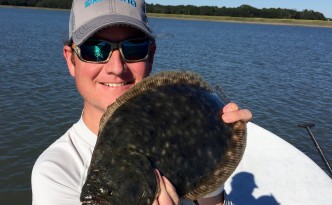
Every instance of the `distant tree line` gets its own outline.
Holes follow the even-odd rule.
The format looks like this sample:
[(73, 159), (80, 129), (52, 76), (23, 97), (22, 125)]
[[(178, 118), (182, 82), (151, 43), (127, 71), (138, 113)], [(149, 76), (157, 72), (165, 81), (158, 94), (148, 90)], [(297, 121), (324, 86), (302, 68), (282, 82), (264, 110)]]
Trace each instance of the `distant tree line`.
[(54, 8), (68, 9), (71, 7), (72, 1), (73, 0), (0, 0), (0, 5), (4, 5), (21, 6), (39, 7)]
[[(312, 10), (308, 10), (298, 11), (292, 9), (272, 8), (268, 8), (258, 9), (249, 5), (243, 5), (239, 7), (235, 8), (220, 7), (214, 6), (202, 6), (184, 5), (174, 6), (155, 4), (147, 4), (147, 12), (152, 13), (174, 14), (197, 15), (220, 16), (245, 17), (269, 18), (288, 19), (297, 19), (320, 20), (327, 20), (323, 14)], [(69, 9), (71, 6), (72, 0), (0, 0), (0, 5), (28, 6), (37, 7), (58, 8)]]
[(147, 11), (151, 13), (177, 14), (197, 15), (220, 16), (245, 17), (267, 18), (290, 19), (297, 19), (320, 20), (327, 20), (323, 14), (319, 12), (316, 12), (312, 10), (308, 10), (298, 11), (290, 9), (272, 8), (268, 8), (258, 9), (249, 5), (243, 5), (239, 7), (235, 8), (220, 7), (212, 6), (201, 6), (199, 7), (191, 5), (167, 6), (156, 4), (147, 4)]

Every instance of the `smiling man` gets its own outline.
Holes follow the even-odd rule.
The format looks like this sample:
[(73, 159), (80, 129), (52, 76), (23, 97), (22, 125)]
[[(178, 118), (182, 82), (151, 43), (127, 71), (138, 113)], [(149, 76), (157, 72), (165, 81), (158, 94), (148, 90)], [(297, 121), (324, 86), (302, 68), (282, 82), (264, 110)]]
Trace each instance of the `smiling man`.
[[(93, 150), (96, 143), (100, 119), (110, 104), (136, 84), (149, 75), (152, 69), (153, 59), (156, 49), (155, 39), (148, 25), (145, 10), (145, 2), (141, 0), (74, 0), (71, 11), (69, 26), (69, 38), (63, 50), (70, 74), (75, 80), (77, 88), (84, 101), (82, 116), (79, 121), (75, 124), (61, 137), (43, 152), (36, 162), (33, 169), (32, 178), (33, 205), (80, 205), (80, 192), (85, 181)], [(161, 191), (152, 205), (179, 204), (179, 198), (170, 182), (156, 171)], [(252, 117), (249, 110), (239, 110), (236, 104), (231, 103), (224, 107), (222, 119), (228, 123), (240, 120), (247, 121)], [(199, 204), (224, 204), (222, 189), (220, 190), (206, 199), (199, 200)]]

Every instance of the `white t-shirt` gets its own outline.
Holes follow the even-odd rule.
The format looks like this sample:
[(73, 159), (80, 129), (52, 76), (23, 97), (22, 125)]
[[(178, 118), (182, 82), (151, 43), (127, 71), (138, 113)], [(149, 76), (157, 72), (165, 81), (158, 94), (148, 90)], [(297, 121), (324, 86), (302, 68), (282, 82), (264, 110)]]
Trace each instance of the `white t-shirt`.
[(43, 152), (37, 160), (32, 171), (32, 179), (33, 205), (81, 205), (80, 198), (81, 188), (83, 187), (86, 177), (92, 154), (97, 138), (95, 134), (88, 129), (81, 118), (78, 122), (71, 127), (66, 133)]
[[(67, 132), (44, 151), (37, 160), (33, 168), (31, 182), (32, 180), (33, 205), (81, 205), (80, 198), (80, 193), (86, 179), (87, 172), (89, 167), (94, 147), (98, 137), (84, 124), (82, 117), (78, 122), (71, 127)], [(223, 188), (222, 187), (211, 195), (216, 195), (222, 192)]]

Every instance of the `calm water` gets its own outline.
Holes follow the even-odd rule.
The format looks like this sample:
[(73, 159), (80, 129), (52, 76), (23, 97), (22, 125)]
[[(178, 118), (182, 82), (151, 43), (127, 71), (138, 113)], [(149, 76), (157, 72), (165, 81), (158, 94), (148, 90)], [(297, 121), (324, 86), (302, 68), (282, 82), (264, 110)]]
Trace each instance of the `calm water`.
[[(304, 152), (325, 170), (324, 166), (309, 136), (303, 128), (298, 128), (297, 124), (304, 122), (314, 122), (316, 126), (313, 131), (330, 161), (332, 160), (332, 91), (332, 29), (320, 28), (245, 24), (157, 19), (150, 19), (150, 23), (158, 39), (158, 47), (155, 60), (154, 71), (173, 69), (184, 69), (198, 72), (213, 85), (221, 85), (232, 99), (242, 107), (249, 108), (254, 114), (253, 122), (272, 131)], [(77, 93), (74, 82), (70, 76), (62, 56), (62, 45), (67, 36), (69, 11), (55, 11), (0, 8), (0, 113), (0, 201), (4, 204), (31, 204), (31, 196), (30, 177), (33, 164), (42, 151), (65, 132), (69, 127), (79, 119), (82, 106), (81, 98)]]

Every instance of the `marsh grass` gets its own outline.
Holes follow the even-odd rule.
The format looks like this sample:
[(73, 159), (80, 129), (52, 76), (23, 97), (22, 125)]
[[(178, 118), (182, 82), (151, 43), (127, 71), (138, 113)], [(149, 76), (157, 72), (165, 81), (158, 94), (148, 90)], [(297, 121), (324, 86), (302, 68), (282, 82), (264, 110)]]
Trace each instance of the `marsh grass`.
[(309, 26), (324, 27), (328, 27), (332, 28), (332, 21), (309, 20), (289, 19), (281, 19), (259, 18), (238, 17), (220, 16), (209, 16), (191, 15), (169, 14), (148, 13), (148, 17), (163, 18), (181, 19), (192, 20), (199, 20), (214, 21), (229, 22), (250, 23), (272, 24), (281, 25), (290, 25)]

